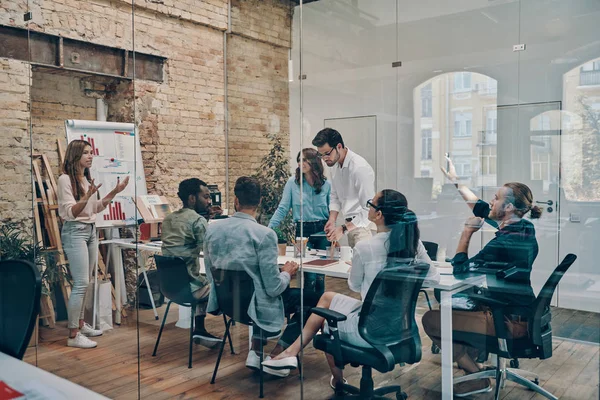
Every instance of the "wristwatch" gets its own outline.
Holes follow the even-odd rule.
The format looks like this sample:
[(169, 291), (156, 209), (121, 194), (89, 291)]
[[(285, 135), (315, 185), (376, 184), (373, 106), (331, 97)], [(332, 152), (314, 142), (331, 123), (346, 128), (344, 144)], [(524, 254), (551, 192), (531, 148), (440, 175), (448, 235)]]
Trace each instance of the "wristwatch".
[(348, 229), (346, 225), (344, 224), (341, 225), (342, 229), (342, 233), (345, 234), (348, 232)]

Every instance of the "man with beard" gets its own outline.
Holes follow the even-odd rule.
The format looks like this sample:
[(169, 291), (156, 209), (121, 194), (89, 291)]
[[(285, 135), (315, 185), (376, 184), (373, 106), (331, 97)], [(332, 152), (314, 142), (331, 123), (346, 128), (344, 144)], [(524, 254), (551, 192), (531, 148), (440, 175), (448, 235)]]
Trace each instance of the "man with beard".
[[(186, 261), (188, 272), (191, 278), (190, 287), (194, 298), (199, 299), (208, 298), (210, 291), (210, 285), (207, 279), (200, 274), (200, 263), (199, 259), (200, 253), (203, 249), (205, 235), (208, 224), (206, 218), (202, 215), (210, 215), (211, 205), (211, 195), (206, 183), (195, 177), (182, 181), (179, 185), (178, 195), (184, 205), (181, 209), (166, 216), (162, 224), (162, 254), (166, 256), (181, 257)], [(207, 332), (204, 324), (207, 300), (197, 306), (195, 314), (195, 326), (193, 337), (195, 343), (211, 348), (219, 344), (221, 339)]]
[[(523, 217), (528, 213), (532, 219), (540, 218), (542, 210), (534, 204), (532, 192), (524, 183), (510, 182), (501, 186), (489, 204), (481, 200), (465, 186), (459, 187), (462, 196), (469, 202), (475, 216), (469, 218), (466, 222), (453, 261), (454, 273), (468, 272), (473, 267), (516, 266), (523, 289), (518, 294), (499, 291), (483, 291), (486, 296), (509, 304), (510, 314), (505, 316), (506, 330), (513, 339), (526, 336), (528, 331), (528, 321), (521, 315), (528, 315), (535, 296), (530, 286), (530, 276), (533, 264), (538, 252), (538, 245), (533, 224)], [(465, 332), (489, 336), (495, 339), (495, 329), (493, 315), (489, 308), (475, 304), (471, 310), (452, 310), (452, 325), (454, 331)], [(454, 361), (468, 374), (479, 372), (482, 368), (476, 363), (480, 350), (458, 343), (453, 344)], [(472, 237), (483, 225), (484, 220), (498, 228), (494, 238), (475, 256), (468, 258), (468, 249)], [(486, 378), (458, 383), (454, 389), (456, 397), (463, 397), (492, 390), (490, 380)], [(424, 314), (422, 321), (424, 330), (436, 345), (440, 346), (441, 327), (439, 310), (432, 310)], [(456, 182), (454, 167), (448, 158), (450, 164), (449, 171), (442, 171), (451, 181)]]
[[(365, 159), (344, 146), (344, 142), (340, 133), (333, 128), (326, 128), (317, 133), (311, 144), (317, 147), (318, 155), (330, 168), (331, 175), (330, 214), (324, 229), (327, 235), (328, 240), (332, 242), (339, 240), (344, 234), (348, 233), (348, 242), (351, 247), (355, 246), (357, 242), (371, 238), (370, 223), (368, 217), (369, 212), (367, 202), (375, 196), (375, 176), (372, 168)], [(336, 220), (340, 211), (345, 219), (345, 223), (340, 226), (336, 227)]]

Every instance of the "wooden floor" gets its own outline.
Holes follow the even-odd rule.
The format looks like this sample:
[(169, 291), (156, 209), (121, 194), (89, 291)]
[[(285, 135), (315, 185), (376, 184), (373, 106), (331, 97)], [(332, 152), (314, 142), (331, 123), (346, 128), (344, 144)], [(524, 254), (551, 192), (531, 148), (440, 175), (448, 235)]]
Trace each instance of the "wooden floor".
[[(40, 329), (41, 340), (39, 346), (28, 350), (24, 360), (113, 399), (138, 399), (138, 342), (139, 346), (139, 394), (142, 399), (247, 399), (258, 395), (258, 375), (245, 367), (245, 361), (248, 350), (247, 328), (239, 325), (233, 328), (233, 338), (236, 354), (232, 355), (226, 350), (222, 359), (216, 383), (211, 386), (210, 381), (218, 351), (194, 346), (194, 367), (187, 369), (188, 331), (173, 326), (178, 314), (177, 309), (172, 307), (157, 356), (151, 356), (160, 324), (154, 320), (151, 310), (142, 310), (137, 317), (133, 311), (125, 323), (97, 339), (99, 346), (95, 349), (85, 350), (65, 347), (67, 328)], [(554, 339), (553, 357), (547, 360), (521, 360), (521, 368), (537, 373), (543, 386), (561, 399), (599, 399), (599, 345)], [(310, 346), (305, 349), (304, 364), (304, 382), (302, 386), (297, 370), (284, 379), (265, 377), (265, 398), (280, 399), (299, 399), (302, 389), (305, 399), (327, 399), (333, 394), (328, 384), (330, 375), (323, 354)], [(439, 399), (441, 395), (440, 355), (431, 354), (429, 338), (423, 336), (423, 356), (420, 363), (398, 368), (387, 374), (374, 373), (376, 386), (387, 384), (400, 384), (410, 399)], [(542, 399), (542, 397), (509, 382), (502, 392), (501, 399)], [(207, 317), (207, 327), (213, 334), (221, 334), (224, 329), (222, 319), (215, 317)], [(351, 384), (359, 385), (361, 369), (346, 367), (345, 375)], [(328, 279), (326, 288), (340, 292), (348, 292), (345, 281)], [(419, 320), (427, 308), (425, 302), (421, 301), (417, 310)], [(567, 312), (559, 310), (565, 323), (575, 323), (570, 319)], [(475, 398), (492, 399), (490, 393)], [(164, 306), (158, 309), (161, 319), (165, 310)], [(139, 341), (136, 326), (139, 319)], [(461, 375), (460, 371), (455, 368), (455, 375)]]

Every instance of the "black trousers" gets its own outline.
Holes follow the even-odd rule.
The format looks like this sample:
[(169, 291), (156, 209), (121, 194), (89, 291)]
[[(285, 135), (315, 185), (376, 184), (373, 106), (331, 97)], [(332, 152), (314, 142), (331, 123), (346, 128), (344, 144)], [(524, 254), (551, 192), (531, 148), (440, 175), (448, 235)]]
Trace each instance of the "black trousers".
[(279, 341), (279, 343), (285, 348), (289, 347), (299, 336), (304, 325), (310, 314), (310, 309), (316, 306), (321, 296), (321, 295), (310, 290), (304, 289), (304, 301), (303, 308), (300, 307), (300, 303), (302, 290), (297, 288), (288, 288), (282, 293), (282, 298), (286, 315), (294, 314)]

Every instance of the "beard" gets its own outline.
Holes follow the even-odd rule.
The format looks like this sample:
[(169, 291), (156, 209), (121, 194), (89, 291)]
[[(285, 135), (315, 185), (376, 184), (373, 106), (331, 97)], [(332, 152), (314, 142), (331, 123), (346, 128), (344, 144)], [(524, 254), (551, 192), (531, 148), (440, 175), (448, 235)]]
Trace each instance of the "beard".
[(506, 213), (503, 207), (496, 210), (497, 211), (492, 210), (489, 215), (488, 217), (493, 220), (498, 221), (502, 221), (506, 215)]

